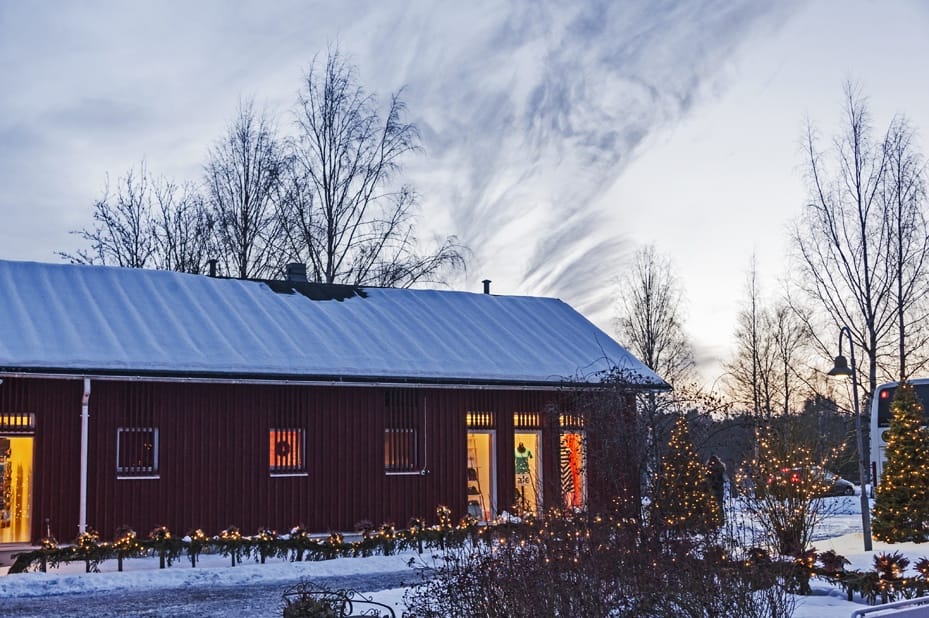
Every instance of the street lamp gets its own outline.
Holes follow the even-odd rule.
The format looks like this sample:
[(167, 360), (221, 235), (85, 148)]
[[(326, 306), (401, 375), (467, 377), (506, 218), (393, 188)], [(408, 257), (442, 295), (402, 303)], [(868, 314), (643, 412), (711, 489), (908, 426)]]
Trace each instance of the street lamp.
[[(853, 401), (856, 424), (856, 433), (859, 475), (861, 486), (860, 498), (861, 506), (862, 525), (865, 551), (872, 551), (872, 541), (869, 502), (867, 494), (867, 487), (869, 480), (867, 476), (868, 469), (864, 460), (864, 452), (862, 423), (859, 405), (857, 376), (854, 352), (854, 346), (850, 329), (846, 326), (842, 326), (840, 330), (839, 343), (839, 353), (834, 362), (834, 366), (827, 374), (831, 376), (842, 378), (851, 376), (852, 381)], [(850, 368), (847, 360), (842, 354), (842, 338), (843, 334), (847, 336), (849, 345), (851, 364)]]

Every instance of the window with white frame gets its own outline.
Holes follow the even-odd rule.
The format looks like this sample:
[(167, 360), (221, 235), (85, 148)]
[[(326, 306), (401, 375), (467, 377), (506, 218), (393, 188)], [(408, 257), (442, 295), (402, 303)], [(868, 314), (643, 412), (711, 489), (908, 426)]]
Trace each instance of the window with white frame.
[(116, 470), (118, 475), (128, 477), (151, 476), (157, 476), (159, 472), (159, 433), (157, 427), (119, 427), (117, 431), (116, 458)]
[(269, 432), (269, 468), (272, 475), (306, 474), (305, 454), (305, 437), (303, 428), (271, 428)]
[(420, 445), (420, 425), (422, 416), (417, 391), (410, 389), (391, 389), (386, 392), (385, 398), (384, 461), (385, 473), (406, 473), (420, 471), (424, 465)]
[(417, 445), (417, 432), (415, 428), (385, 428), (384, 442), (385, 456), (385, 472), (394, 472), (414, 471), (420, 469)]

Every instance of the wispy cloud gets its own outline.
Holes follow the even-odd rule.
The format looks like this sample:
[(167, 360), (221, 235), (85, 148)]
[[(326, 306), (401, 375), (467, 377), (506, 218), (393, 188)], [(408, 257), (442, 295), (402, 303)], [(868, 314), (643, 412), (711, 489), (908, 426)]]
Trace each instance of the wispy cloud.
[(0, 61), (6, 94), (0, 102), (1, 161), (9, 161), (11, 146), (30, 159), (26, 164), (0, 166), (0, 215), (6, 222), (37, 197), (31, 188), (42, 185), (44, 209), (57, 202), (62, 214), (40, 224), (20, 214), (0, 236), (5, 258), (51, 259), (54, 250), (70, 248), (66, 231), (85, 219), (106, 173), (119, 174), (145, 156), (155, 171), (197, 177), (207, 145), (217, 137), (241, 96), (252, 96), (283, 112), (292, 102), (302, 74), (314, 56), (336, 42), (359, 66), (363, 82), (382, 96), (405, 85), (410, 114), (422, 130), (426, 155), (410, 162), (407, 171), (423, 197), (422, 235), (454, 232), (475, 252), (470, 284), (486, 276), (495, 279), (495, 291), (559, 296), (590, 313), (609, 310), (609, 281), (624, 258), (623, 214), (636, 205), (605, 203), (602, 197), (654, 131), (678, 120), (718, 84), (719, 71), (747, 38), (782, 19), (791, 5), (723, 0), (673, 2), (557, 1), (437, 3), (215, 2), (0, 4)]
[(430, 40), (433, 61), (411, 67), (405, 81), (411, 84), (412, 108), (421, 114), (430, 156), (419, 171), (429, 207), (451, 206), (453, 227), (475, 250), (478, 258), (476, 278), (503, 275), (504, 285), (522, 292), (561, 296), (589, 311), (606, 308), (605, 297), (613, 293), (605, 283), (620, 268), (625, 246), (621, 215), (637, 205), (604, 203), (602, 197), (651, 134), (677, 121), (719, 84), (720, 70), (747, 38), (782, 18), (790, 5), (780, 5), (776, 12), (764, 4), (711, 1), (640, 3), (593, 2), (570, 5), (552, 2), (512, 9), (507, 15), (483, 21), (460, 16), (459, 22), (473, 24), (476, 30), (463, 40), (444, 32)]

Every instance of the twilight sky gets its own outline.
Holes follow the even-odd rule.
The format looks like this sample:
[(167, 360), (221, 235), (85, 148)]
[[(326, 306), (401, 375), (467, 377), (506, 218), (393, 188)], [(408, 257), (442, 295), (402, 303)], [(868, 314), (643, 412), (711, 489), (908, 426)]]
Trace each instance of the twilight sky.
[(421, 194), (420, 238), (453, 233), (474, 252), (469, 272), (452, 287), (479, 291), (481, 278), (492, 278), (494, 293), (560, 296), (612, 334), (617, 279), (635, 248), (649, 242), (671, 257), (688, 296), (687, 328), (696, 346), (704, 379), (712, 382), (728, 354), (752, 253), (756, 253), (764, 291), (773, 295), (787, 266), (786, 228), (804, 202), (799, 143), (806, 116), (829, 135), (839, 117), (843, 80), (856, 79), (870, 99), (876, 126), (883, 128), (894, 113), (906, 113), (921, 131), (923, 149), (929, 150), (929, 83), (924, 76), (929, 53), (929, 4), (918, 1), (755, 2), (750, 0), (457, 2), (161, 1), (0, 2), (0, 258), (57, 262), (56, 250), (72, 251), (82, 245), (68, 232), (89, 224), (93, 200), (101, 195), (107, 172), (113, 180), (144, 158), (151, 172), (178, 180), (199, 180), (208, 146), (220, 136), (244, 95), (277, 112), (280, 131), (290, 131), (289, 110), (313, 56), (336, 42), (358, 67), (363, 85), (384, 97), (403, 86), (410, 115), (422, 132), (425, 153), (407, 161), (407, 176)]

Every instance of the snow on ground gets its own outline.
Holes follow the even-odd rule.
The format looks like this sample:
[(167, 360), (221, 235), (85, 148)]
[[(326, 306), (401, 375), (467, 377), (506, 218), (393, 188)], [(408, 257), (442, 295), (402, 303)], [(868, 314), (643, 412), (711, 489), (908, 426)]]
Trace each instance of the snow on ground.
[[(0, 576), (0, 598), (32, 598), (66, 594), (98, 594), (121, 591), (167, 590), (174, 588), (245, 586), (264, 584), (279, 584), (283, 587), (301, 579), (409, 571), (411, 582), (416, 578), (410, 563), (421, 564), (416, 553), (411, 551), (394, 556), (378, 556), (363, 558), (343, 558), (325, 561), (292, 563), (280, 560), (270, 560), (265, 565), (249, 562), (233, 567), (229, 567), (229, 559), (216, 555), (204, 555), (196, 568), (191, 568), (189, 562), (181, 560), (170, 568), (159, 570), (155, 558), (126, 560), (124, 572), (116, 572), (116, 560), (101, 563), (101, 573), (84, 574), (84, 563), (73, 563), (45, 573), (32, 573)], [(832, 514), (815, 535), (814, 545), (817, 551), (833, 550), (849, 559), (853, 569), (870, 569), (875, 553), (901, 551), (914, 562), (920, 557), (929, 556), (929, 544), (902, 543), (890, 544), (875, 541), (871, 553), (863, 550), (859, 496), (830, 498)], [(863, 603), (847, 601), (844, 592), (814, 578), (812, 584), (814, 595), (799, 598), (795, 618), (848, 618), (853, 610), (863, 608)], [(403, 612), (404, 587), (371, 593), (372, 599), (393, 606), (398, 616)], [(190, 613), (197, 613), (193, 606)]]
[(216, 555), (204, 555), (195, 569), (184, 559), (163, 570), (158, 569), (158, 558), (126, 559), (123, 572), (118, 572), (115, 559), (100, 564), (100, 573), (84, 573), (84, 562), (73, 562), (47, 572), (17, 574), (0, 577), (0, 598), (19, 597), (40, 597), (57, 594), (92, 593), (119, 590), (163, 589), (200, 586), (239, 586), (280, 583), (284, 585), (305, 578), (312, 578), (407, 571), (414, 577), (409, 562), (417, 556), (416, 552), (407, 552), (392, 556), (375, 556), (363, 558), (347, 558), (307, 562), (293, 562), (269, 559), (266, 565), (248, 561), (231, 568), (229, 558)]
[[(891, 544), (872, 540), (872, 551), (864, 551), (860, 502), (860, 496), (829, 498), (831, 514), (818, 528), (812, 544), (818, 552), (833, 550), (838, 554), (845, 556), (851, 563), (847, 568), (852, 569), (871, 570), (873, 566), (873, 557), (879, 553), (899, 551), (908, 557), (912, 565), (917, 559), (929, 555), (929, 544), (903, 543)], [(795, 618), (848, 618), (852, 611), (866, 606), (860, 602), (849, 602), (843, 591), (815, 578), (812, 582), (813, 596), (798, 597), (798, 604)]]

